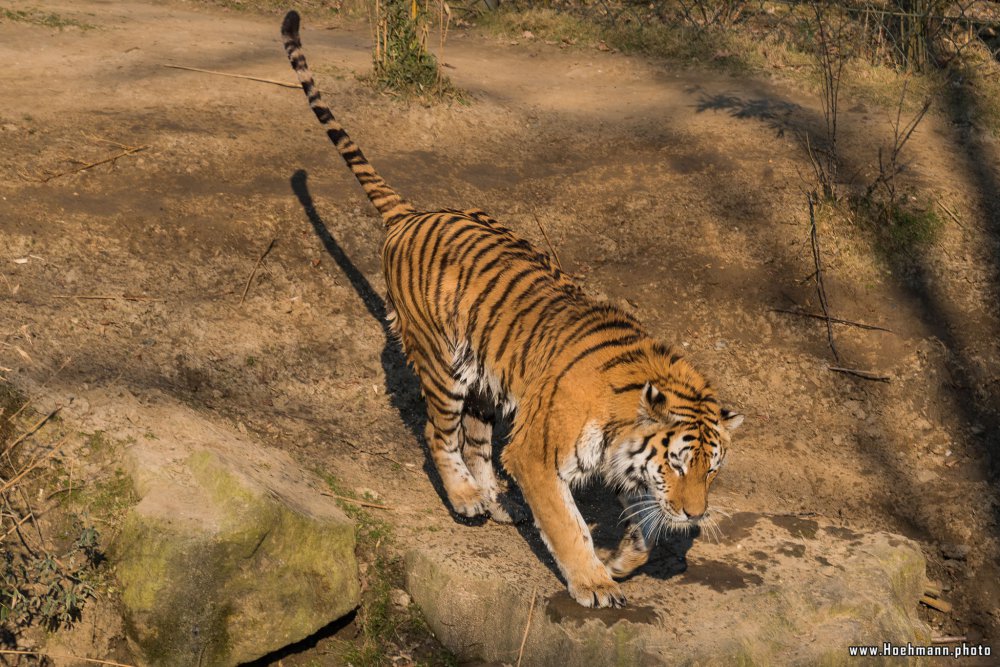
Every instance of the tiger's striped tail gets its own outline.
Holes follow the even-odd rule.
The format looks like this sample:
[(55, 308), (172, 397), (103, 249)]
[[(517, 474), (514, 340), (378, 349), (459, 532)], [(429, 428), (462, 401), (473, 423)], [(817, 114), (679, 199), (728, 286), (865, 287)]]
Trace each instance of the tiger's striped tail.
[(323, 102), (303, 53), (299, 35), (300, 17), (295, 10), (288, 12), (282, 23), (282, 33), (285, 49), (293, 69), (296, 73), (312, 110), (326, 130), (328, 136), (348, 165), (372, 203), (378, 209), (387, 227), (394, 220), (404, 215), (415, 212), (415, 208), (389, 186), (368, 161), (362, 152), (335, 118), (330, 108)]

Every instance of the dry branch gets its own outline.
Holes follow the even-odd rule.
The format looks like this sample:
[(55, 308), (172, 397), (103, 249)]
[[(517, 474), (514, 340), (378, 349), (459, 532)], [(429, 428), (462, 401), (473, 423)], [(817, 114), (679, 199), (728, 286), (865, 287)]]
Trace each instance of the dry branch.
[(148, 301), (157, 302), (164, 301), (164, 299), (155, 297), (151, 297), (140, 295), (135, 295), (124, 294), (120, 295), (53, 295), (53, 298), (88, 300), (115, 300), (138, 301)]
[(536, 214), (532, 213), (537, 225), (542, 233), (551, 255), (555, 261), (557, 267), (560, 271), (564, 271), (561, 262), (549, 237), (539, 218)]
[(516, 667), (520, 667), (526, 642), (531, 624), (533, 609), (534, 609), (537, 592), (537, 586), (533, 590), (526, 623), (519, 650), (516, 665)]
[[(301, 83), (291, 83), (264, 78), (246, 75), (216, 71), (192, 67), (169, 64), (162, 64), (162, 67), (202, 73), (233, 78), (248, 80), (275, 85), (283, 87), (301, 90)], [(323, 94), (328, 94), (327, 91), (318, 90)]]
[(794, 315), (816, 319), (827, 320), (834, 323), (852, 326), (863, 329), (870, 330), (874, 330), (895, 333), (891, 330), (880, 326), (867, 324), (860, 322), (833, 317), (824, 316), (824, 315), (795, 310), (786, 309), (772, 308), (772, 312), (784, 313)]
[[(27, 180), (34, 180), (38, 182), (45, 183), (56, 178), (81, 172), (94, 167), (111, 162), (112, 163), (121, 158), (137, 153), (150, 147), (148, 144), (143, 146), (135, 147), (124, 150), (117, 154), (95, 162), (84, 162), (78, 167), (72, 169), (43, 176), (27, 177)], [(26, 178), (23, 174), (21, 178)]]
[(246, 282), (239, 304), (240, 306), (244, 303), (252, 281), (262, 261), (269, 253), (275, 244), (277, 239), (273, 238), (264, 251), (257, 260)]
[(823, 312), (823, 318), (826, 322), (828, 338), (828, 342), (836, 362), (840, 363), (840, 357), (834, 342), (832, 325), (824, 283), (823, 276), (820, 245), (812, 195), (808, 195), (808, 202), (810, 222), (810, 239), (815, 268), (815, 281), (819, 299)]
[(44, 456), (39, 457), (34, 460), (23, 470), (10, 480), (0, 486), (0, 493), (3, 493), (12, 487), (26, 475), (45, 461), (52, 457), (69, 437), (67, 436), (54, 445)]
[(385, 510), (391, 510), (391, 507), (357, 499), (332, 493), (321, 491), (321, 495), (330, 497), (366, 507)]
[(5, 456), (9, 454), (18, 444), (38, 430), (43, 425), (57, 413), (61, 410), (62, 406), (60, 405), (55, 408), (50, 412), (34, 424), (4, 449), (3, 454)]
[(852, 375), (867, 380), (889, 383), (891, 379), (889, 376), (881, 375), (867, 371), (856, 369), (833, 366), (827, 367), (831, 371)]
[(935, 598), (928, 595), (924, 595), (920, 598), (919, 602), (927, 606), (937, 610), (943, 613), (950, 613), (952, 609), (952, 604), (946, 601)]
[(88, 663), (113, 667), (134, 667), (133, 665), (105, 660), (88, 658), (62, 654), (39, 651), (0, 649), (0, 655), (19, 655), (58, 658), (73, 661), (80, 661)]
[[(72, 361), (72, 357), (67, 357), (65, 361), (45, 380), (39, 388), (39, 392), (47, 386), (49, 382), (53, 379)], [(31, 404), (31, 400), (28, 400), (16, 411), (7, 418), (7, 422), (12, 422), (15, 418)]]
[(953, 220), (960, 228), (965, 229), (965, 225), (961, 221), (956, 214), (939, 199), (935, 201), (941, 209), (953, 219)]

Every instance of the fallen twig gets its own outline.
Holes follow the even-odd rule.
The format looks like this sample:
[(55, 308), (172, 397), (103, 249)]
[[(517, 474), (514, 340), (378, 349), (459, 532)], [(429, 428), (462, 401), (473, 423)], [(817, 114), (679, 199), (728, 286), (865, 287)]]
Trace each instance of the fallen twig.
[(517, 660), (516, 667), (520, 667), (526, 642), (528, 635), (532, 619), (532, 615), (535, 603), (537, 591), (537, 585), (533, 590), (526, 623), (519, 650)]
[(44, 656), (52, 658), (59, 658), (69, 660), (75, 660), (89, 663), (114, 667), (134, 667), (133, 665), (105, 660), (88, 658), (62, 654), (39, 651), (0, 649), (0, 655), (25, 655)]
[(26, 475), (31, 471), (39, 466), (43, 462), (52, 457), (69, 437), (67, 436), (54, 445), (44, 456), (39, 457), (31, 462), (27, 467), (10, 480), (0, 486), (0, 494), (12, 487)]
[(937, 199), (936, 202), (941, 209), (953, 219), (953, 220), (960, 228), (965, 229), (965, 226), (954, 212), (950, 209), (939, 199)]
[(533, 216), (546, 242), (550, 253), (555, 261), (557, 267), (560, 271), (564, 271), (557, 253), (548, 236), (546, 231), (536, 213), (532, 213)]
[(241, 306), (244, 302), (252, 281), (262, 261), (269, 253), (275, 244), (277, 239), (273, 238), (270, 242), (267, 247), (257, 260), (246, 282), (239, 304)]
[(337, 499), (353, 503), (361, 506), (385, 510), (391, 510), (391, 507), (357, 499), (332, 493), (321, 491), (320, 494)]
[(949, 602), (932, 597), (928, 595), (924, 595), (920, 598), (919, 602), (927, 606), (935, 609), (943, 613), (950, 613), (952, 609), (952, 605)]
[(7, 537), (11, 535), (14, 532), (19, 530), (21, 526), (29, 520), (34, 518), (33, 514), (28, 514), (16, 521), (13, 527), (8, 530), (3, 536), (0, 536), (0, 542), (5, 541)]
[(964, 636), (936, 636), (931, 639), (932, 644), (954, 644), (968, 642), (968, 637), (963, 635)]
[[(163, 67), (182, 70), (191, 71), (221, 76), (255, 81), (295, 89), (301, 89), (301, 84), (297, 83), (291, 83), (247, 75), (222, 72), (192, 67), (169, 64), (162, 64)], [(330, 94), (326, 91), (319, 90), (323, 94)]]
[(17, 445), (35, 432), (63, 408), (59, 405), (46, 415), (34, 424), (26, 431), (17, 438), (6, 447), (3, 452), (4, 456), (8, 455), (13, 449)]
[(138, 295), (123, 294), (121, 295), (53, 295), (53, 298), (89, 300), (115, 300), (138, 301), (152, 301), (159, 302), (165, 300), (161, 298)]
[(862, 370), (833, 366), (827, 367), (831, 371), (852, 375), (863, 379), (882, 382), (889, 383), (891, 379), (889, 376), (881, 375)]
[(823, 278), (821, 256), (817, 226), (815, 217), (813, 200), (811, 193), (808, 197), (809, 216), (811, 225), (810, 230), (810, 238), (816, 273), (815, 280), (820, 303), (827, 326), (828, 342), (836, 362), (840, 363), (840, 357), (834, 342), (833, 333)]
[[(49, 181), (62, 176), (74, 174), (110, 162), (114, 162), (118, 159), (128, 156), (151, 147), (148, 145), (141, 146), (127, 149), (117, 154), (95, 162), (84, 163), (80, 166), (72, 169), (43, 176), (37, 176), (28, 179), (43, 183), (47, 183)], [(25, 177), (24, 173), (21, 177)]]
[(775, 308), (771, 308), (771, 312), (785, 313), (805, 317), (830, 321), (834, 323), (847, 325), (856, 327), (861, 329), (883, 331), (893, 333), (893, 331), (884, 327), (833, 317), (828, 317), (823, 315), (796, 310)]
[[(72, 361), (72, 357), (67, 357), (65, 361), (45, 380), (39, 388), (39, 392), (47, 386), (49, 382), (53, 379)], [(7, 422), (12, 422), (15, 417), (16, 417), (31, 404), (31, 400), (28, 400), (16, 411), (7, 418)]]

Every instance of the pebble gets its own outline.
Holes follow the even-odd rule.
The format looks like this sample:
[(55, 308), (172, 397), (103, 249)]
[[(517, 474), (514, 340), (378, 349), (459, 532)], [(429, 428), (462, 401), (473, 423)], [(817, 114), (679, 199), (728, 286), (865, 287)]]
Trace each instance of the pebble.
[(970, 547), (966, 544), (943, 544), (940, 548), (942, 554), (946, 559), (953, 560), (965, 560), (970, 552)]
[(407, 592), (401, 589), (392, 589), (390, 593), (390, 598), (394, 606), (401, 608), (407, 608), (411, 602), (411, 598)]

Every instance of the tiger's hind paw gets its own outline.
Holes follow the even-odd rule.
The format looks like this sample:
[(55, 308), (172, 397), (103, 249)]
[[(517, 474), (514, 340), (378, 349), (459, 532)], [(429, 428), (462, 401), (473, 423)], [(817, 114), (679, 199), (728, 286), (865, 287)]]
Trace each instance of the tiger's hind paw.
[(487, 507), (490, 517), (494, 522), (502, 524), (521, 524), (525, 522), (528, 517), (522, 506), (506, 498), (502, 503), (498, 498), (489, 502)]

